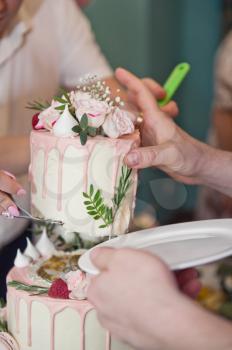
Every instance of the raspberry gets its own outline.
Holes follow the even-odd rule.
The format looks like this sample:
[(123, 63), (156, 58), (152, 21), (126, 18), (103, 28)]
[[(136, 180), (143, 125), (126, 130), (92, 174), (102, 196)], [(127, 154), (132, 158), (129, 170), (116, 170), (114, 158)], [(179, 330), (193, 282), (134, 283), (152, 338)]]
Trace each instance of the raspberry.
[(65, 281), (61, 279), (56, 279), (52, 284), (48, 292), (49, 297), (53, 298), (68, 299), (69, 299), (69, 292), (68, 287)]
[(35, 131), (36, 128), (35, 127), (37, 124), (39, 120), (39, 118), (38, 117), (40, 113), (35, 114), (32, 118), (32, 126)]

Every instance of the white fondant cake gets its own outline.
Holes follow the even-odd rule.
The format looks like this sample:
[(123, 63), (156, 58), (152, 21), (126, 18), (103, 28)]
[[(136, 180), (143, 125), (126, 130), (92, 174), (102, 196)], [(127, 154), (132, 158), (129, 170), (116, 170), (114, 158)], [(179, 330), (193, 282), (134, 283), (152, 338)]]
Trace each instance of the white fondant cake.
[(123, 159), (130, 149), (138, 145), (139, 139), (138, 132), (120, 139), (110, 139), (105, 137), (99, 136), (89, 139), (86, 145), (82, 146), (78, 137), (59, 138), (45, 131), (33, 131), (31, 134), (31, 162), (30, 171), (32, 194), (31, 192), (32, 210), (34, 215), (50, 219), (60, 220), (64, 222), (64, 229), (70, 232), (77, 232), (90, 237), (102, 236), (125, 233), (128, 229), (133, 213), (137, 183), (137, 176), (136, 172), (132, 172), (131, 177), (132, 183), (124, 199), (123, 206), (124, 210), (121, 216), (117, 216), (114, 224), (105, 228), (98, 228), (105, 223), (100, 220), (96, 221), (89, 217), (84, 204), (85, 200), (82, 192), (88, 192), (91, 183), (96, 189), (100, 189), (104, 195), (105, 202), (109, 205), (118, 185), (123, 165)]

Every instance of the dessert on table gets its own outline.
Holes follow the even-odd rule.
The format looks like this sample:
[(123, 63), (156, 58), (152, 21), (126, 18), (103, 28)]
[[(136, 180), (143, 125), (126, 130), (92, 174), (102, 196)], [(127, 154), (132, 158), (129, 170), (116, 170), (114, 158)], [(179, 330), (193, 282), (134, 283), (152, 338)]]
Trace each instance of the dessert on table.
[(110, 89), (105, 83), (88, 76), (74, 91), (68, 92), (64, 91), (50, 103), (34, 102), (29, 107), (38, 109), (38, 113), (33, 116), (31, 138), (31, 162), (29, 170), (31, 185), (31, 204), (32, 214), (38, 218), (61, 222), (61, 225), (48, 224), (44, 226), (38, 224), (34, 231), (43, 231), (36, 243), (27, 239), (27, 249), (23, 252), (18, 250), (14, 267), (8, 275), (7, 316), (3, 318), (4, 329), (0, 329), (0, 344), (7, 349), (22, 350), (78, 350), (125, 350), (130, 348), (113, 338), (99, 323), (94, 308), (88, 301), (86, 297), (88, 286), (91, 278), (78, 268), (78, 259), (86, 250), (99, 242), (128, 232), (134, 209), (137, 184), (137, 172), (126, 167), (123, 162), (125, 156), (133, 147), (138, 147), (140, 140), (139, 133), (134, 127), (132, 120), (134, 116), (126, 110), (123, 102), (119, 96), (112, 98)]

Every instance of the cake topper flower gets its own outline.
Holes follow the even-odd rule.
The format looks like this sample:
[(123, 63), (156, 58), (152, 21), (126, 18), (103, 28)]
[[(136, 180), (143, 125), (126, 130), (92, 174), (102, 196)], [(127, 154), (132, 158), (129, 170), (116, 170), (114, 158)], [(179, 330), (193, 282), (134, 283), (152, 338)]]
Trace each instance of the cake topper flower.
[(39, 130), (43, 129), (49, 131), (58, 137), (72, 137), (79, 136), (81, 144), (85, 145), (89, 137), (93, 137), (100, 135), (113, 138), (117, 138), (126, 134), (130, 134), (134, 132), (134, 126), (130, 117), (130, 113), (120, 109), (125, 105), (119, 96), (112, 97), (111, 91), (104, 81), (97, 80), (95, 76), (89, 76), (80, 80), (80, 85), (74, 90), (70, 92), (62, 90), (61, 97), (55, 97), (50, 105), (47, 103), (35, 102), (28, 105), (28, 108), (39, 110), (39, 114), (34, 115), (32, 123), (34, 129)]

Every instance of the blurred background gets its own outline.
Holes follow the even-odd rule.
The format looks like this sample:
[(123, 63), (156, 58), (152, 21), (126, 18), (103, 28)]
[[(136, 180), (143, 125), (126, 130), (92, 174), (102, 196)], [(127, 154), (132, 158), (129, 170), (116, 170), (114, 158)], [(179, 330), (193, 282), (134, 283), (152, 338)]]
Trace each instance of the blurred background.
[[(213, 69), (216, 50), (231, 22), (231, 1), (213, 0), (125, 0), (93, 0), (85, 10), (86, 14), (90, 18), (98, 40), (106, 56), (113, 67), (124, 66), (142, 77), (149, 76), (163, 83), (174, 66), (179, 62), (186, 61), (193, 67), (190, 74), (175, 98), (180, 107), (180, 115), (176, 121), (193, 136), (206, 141), (210, 120), (212, 99), (213, 95)], [(182, 186), (167, 178), (160, 172), (152, 170), (145, 170), (140, 177), (140, 184), (138, 192), (137, 213), (146, 207), (148, 212), (156, 214), (160, 223), (164, 224), (178, 220), (179, 216), (186, 220), (192, 216), (192, 212), (197, 204), (197, 188)]]

